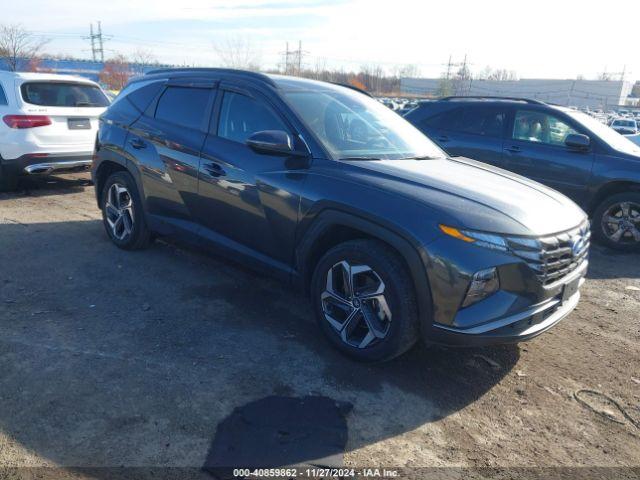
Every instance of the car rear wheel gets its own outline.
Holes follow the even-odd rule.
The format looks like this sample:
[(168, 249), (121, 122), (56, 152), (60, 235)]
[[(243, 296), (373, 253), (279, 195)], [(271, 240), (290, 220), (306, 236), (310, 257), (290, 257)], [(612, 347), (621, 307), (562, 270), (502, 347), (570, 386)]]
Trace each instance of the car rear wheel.
[(640, 251), (640, 192), (627, 192), (614, 195), (606, 199), (599, 205), (594, 214), (592, 230), (599, 242), (612, 248), (624, 251)]
[(103, 216), (103, 222), (107, 233), (115, 245), (123, 249), (132, 250), (145, 248), (150, 242), (151, 234), (146, 224), (140, 196), (133, 178), (128, 172), (118, 171), (110, 176), (105, 183), (101, 196), (101, 205)]
[(383, 243), (373, 240), (354, 240), (338, 245), (327, 252), (318, 263), (313, 274), (311, 292), (318, 324), (331, 343), (344, 353), (359, 361), (372, 362), (389, 360), (409, 350), (419, 338), (419, 327), (417, 305), (412, 281), (403, 262), (397, 253)]

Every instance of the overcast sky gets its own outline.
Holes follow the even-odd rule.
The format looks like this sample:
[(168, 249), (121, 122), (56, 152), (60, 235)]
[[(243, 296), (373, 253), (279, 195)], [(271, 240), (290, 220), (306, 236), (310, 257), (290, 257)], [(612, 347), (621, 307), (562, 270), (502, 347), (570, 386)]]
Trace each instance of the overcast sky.
[(90, 58), (89, 42), (80, 37), (88, 34), (89, 22), (101, 20), (104, 34), (111, 38), (105, 43), (107, 57), (117, 53), (129, 54), (140, 48), (151, 51), (160, 62), (182, 64), (215, 65), (219, 63), (213, 44), (223, 45), (232, 37), (251, 42), (260, 55), (263, 68), (274, 67), (279, 62), (287, 41), (294, 47), (300, 39), (305, 54), (304, 63), (311, 67), (319, 61), (331, 66), (356, 69), (363, 64), (378, 64), (390, 70), (403, 64), (416, 64), (423, 76), (440, 76), (451, 54), (455, 62), (461, 62), (466, 54), (472, 71), (481, 71), (485, 66), (515, 70), (520, 78), (575, 78), (578, 74), (592, 79), (605, 70), (618, 76), (626, 68), (626, 79), (640, 79), (640, 0), (579, 0), (449, 0), (445, 1), (407, 0), (368, 1), (364, 0), (305, 0), (294, 2), (282, 0), (114, 0), (102, 1), (80, 0), (3, 0), (1, 22), (20, 23), (33, 32), (51, 38), (46, 51)]

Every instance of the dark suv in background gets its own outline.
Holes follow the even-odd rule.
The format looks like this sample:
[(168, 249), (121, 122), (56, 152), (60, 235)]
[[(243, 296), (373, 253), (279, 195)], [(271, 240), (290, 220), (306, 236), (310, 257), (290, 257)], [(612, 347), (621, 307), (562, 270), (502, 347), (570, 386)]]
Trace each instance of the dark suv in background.
[(437, 101), (420, 103), (418, 107), (408, 113), (405, 118), (436, 142), (451, 155), (468, 157), (506, 169), (550, 186), (571, 198), (591, 216), (593, 234), (601, 243), (620, 250), (640, 251), (640, 147), (602, 123), (582, 112), (533, 100), (514, 98), (477, 97), (448, 97)]
[(352, 89), (316, 81), (221, 69), (177, 69), (152, 72), (130, 83), (101, 118), (92, 173), (107, 235), (120, 249), (144, 248), (155, 235), (173, 235), (268, 272), (309, 292), (320, 329), (336, 347), (359, 360), (372, 361), (390, 359), (411, 347), (418, 339), (467, 345), (528, 340), (554, 326), (576, 306), (587, 265), (589, 230), (586, 214), (568, 198), (539, 184), (469, 159), (452, 159), (404, 119), (370, 97)]

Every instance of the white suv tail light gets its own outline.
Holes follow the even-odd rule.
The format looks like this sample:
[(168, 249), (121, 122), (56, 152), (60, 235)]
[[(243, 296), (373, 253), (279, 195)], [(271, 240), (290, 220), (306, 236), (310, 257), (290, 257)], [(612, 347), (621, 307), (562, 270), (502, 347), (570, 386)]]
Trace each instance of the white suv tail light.
[(3, 122), (11, 128), (16, 129), (22, 129), (38, 127), (51, 125), (52, 123), (51, 119), (47, 116), (41, 115), (7, 115), (3, 117)]

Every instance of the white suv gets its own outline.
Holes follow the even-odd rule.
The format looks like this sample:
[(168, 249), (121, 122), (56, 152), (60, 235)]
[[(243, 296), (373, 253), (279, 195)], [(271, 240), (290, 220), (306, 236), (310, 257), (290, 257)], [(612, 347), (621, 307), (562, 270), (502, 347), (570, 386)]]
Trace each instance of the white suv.
[(17, 73), (0, 71), (0, 191), (15, 188), (19, 175), (45, 174), (86, 168), (90, 166), (98, 125), (98, 118), (109, 104), (109, 100), (98, 84), (82, 77), (37, 73)]

